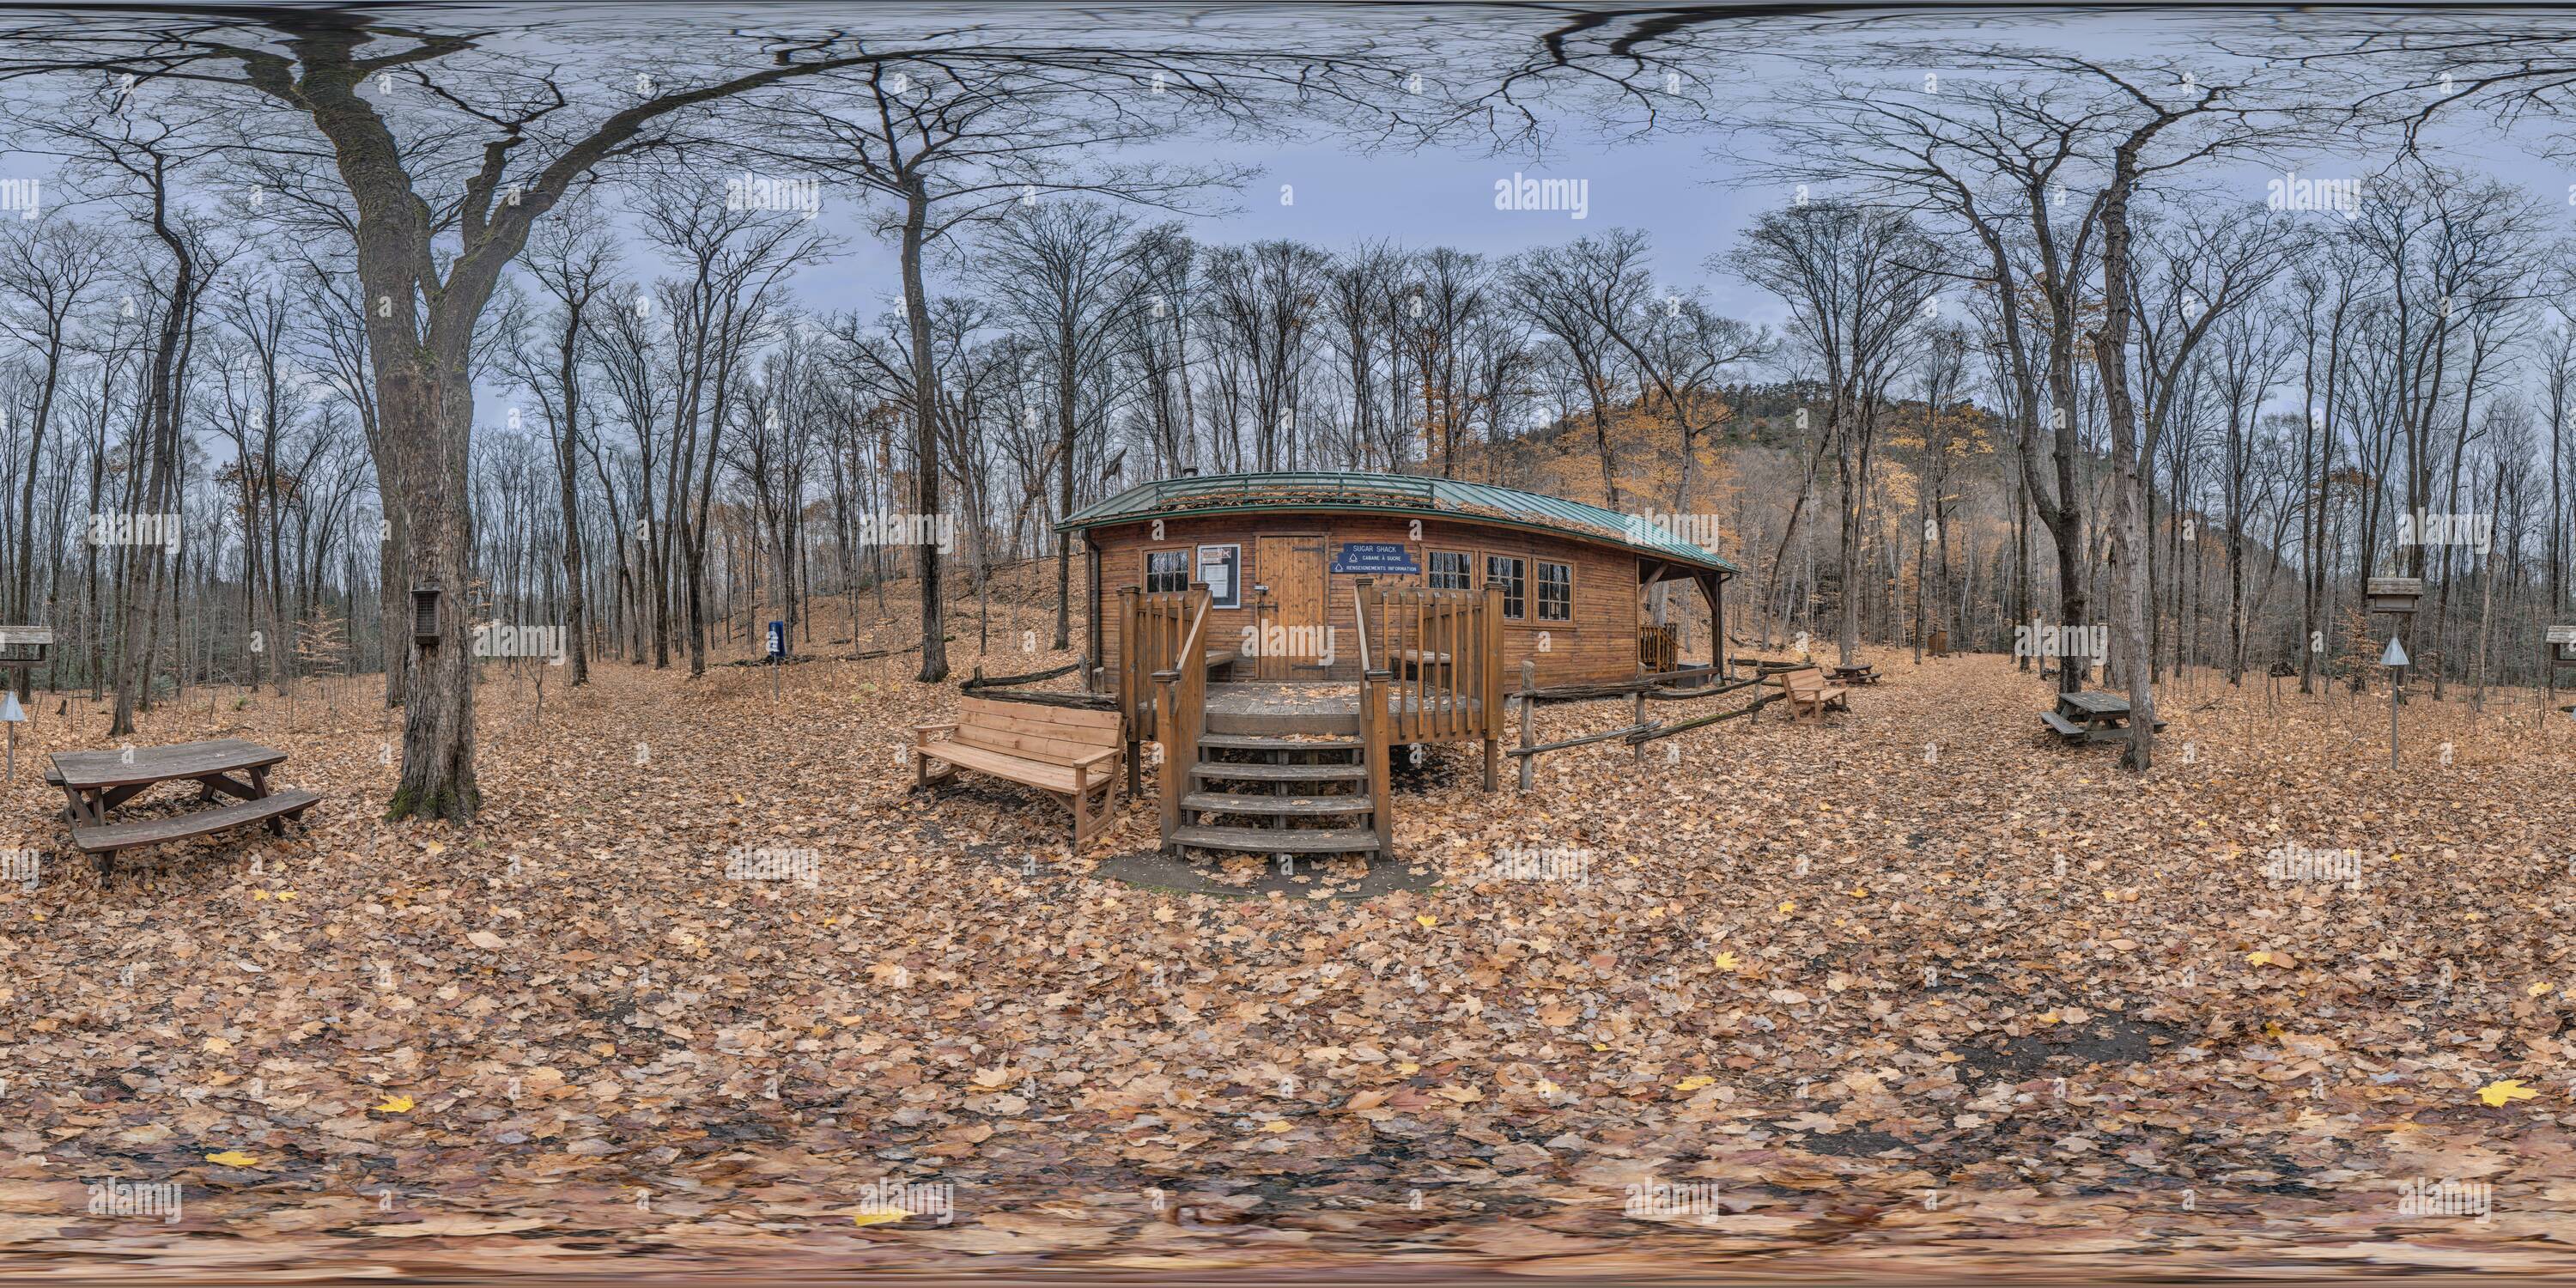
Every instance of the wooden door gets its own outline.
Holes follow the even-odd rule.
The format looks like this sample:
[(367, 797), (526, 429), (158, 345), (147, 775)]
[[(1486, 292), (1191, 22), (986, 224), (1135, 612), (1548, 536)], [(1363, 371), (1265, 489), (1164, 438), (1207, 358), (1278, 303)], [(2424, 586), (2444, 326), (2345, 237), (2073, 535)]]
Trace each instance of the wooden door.
[(1327, 552), (1321, 535), (1260, 536), (1255, 550), (1254, 581), (1266, 587), (1270, 610), (1260, 625), (1256, 676), (1264, 681), (1279, 681), (1319, 678), (1315, 668), (1325, 649)]

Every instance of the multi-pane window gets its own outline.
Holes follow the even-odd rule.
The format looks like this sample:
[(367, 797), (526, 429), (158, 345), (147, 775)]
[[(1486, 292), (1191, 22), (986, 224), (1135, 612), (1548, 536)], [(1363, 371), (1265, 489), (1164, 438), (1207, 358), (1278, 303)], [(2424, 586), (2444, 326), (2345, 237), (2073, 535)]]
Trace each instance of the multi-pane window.
[(1149, 550), (1146, 554), (1146, 593), (1178, 592), (1187, 589), (1189, 578), (1189, 552), (1185, 549)]
[(1564, 563), (1541, 561), (1537, 563), (1537, 614), (1540, 621), (1569, 621), (1571, 614), (1571, 566)]
[(1427, 568), (1427, 587), (1436, 590), (1464, 590), (1472, 588), (1470, 557), (1467, 553), (1458, 551), (1431, 551)]
[(1518, 557), (1487, 555), (1486, 560), (1486, 580), (1489, 585), (1498, 586), (1502, 591), (1503, 615), (1506, 619), (1519, 620), (1525, 616), (1525, 561)]

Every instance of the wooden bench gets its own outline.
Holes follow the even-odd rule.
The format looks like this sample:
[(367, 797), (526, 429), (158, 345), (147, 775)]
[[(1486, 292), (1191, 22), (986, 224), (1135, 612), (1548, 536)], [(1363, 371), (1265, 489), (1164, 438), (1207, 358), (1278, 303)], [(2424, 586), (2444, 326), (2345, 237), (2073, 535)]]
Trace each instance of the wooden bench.
[[(967, 696), (962, 700), (958, 720), (916, 726), (914, 748), (917, 789), (951, 778), (957, 768), (970, 769), (1065, 798), (1071, 804), (1073, 849), (1106, 827), (1119, 794), (1124, 731), (1120, 714)], [(932, 738), (936, 731), (947, 731), (947, 737)], [(933, 773), (934, 760), (946, 766)]]
[(1790, 719), (1813, 718), (1821, 721), (1824, 710), (1831, 708), (1848, 711), (1848, 689), (1838, 685), (1828, 685), (1820, 671), (1812, 667), (1779, 672)]

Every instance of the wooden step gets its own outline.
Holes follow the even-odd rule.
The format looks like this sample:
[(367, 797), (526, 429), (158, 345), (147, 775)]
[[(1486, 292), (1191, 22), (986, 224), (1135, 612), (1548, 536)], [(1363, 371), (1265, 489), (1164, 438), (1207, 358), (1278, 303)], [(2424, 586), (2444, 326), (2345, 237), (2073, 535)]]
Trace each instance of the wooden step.
[(1312, 735), (1353, 738), (1360, 732), (1357, 712), (1331, 713), (1276, 711), (1225, 711), (1210, 709), (1206, 714), (1204, 727), (1205, 733), (1250, 736)]
[(1370, 797), (1359, 794), (1340, 796), (1279, 796), (1210, 792), (1194, 792), (1184, 795), (1182, 808), (1246, 815), (1306, 816), (1367, 814), (1371, 808)]
[(1317, 738), (1299, 739), (1254, 735), (1230, 734), (1203, 734), (1200, 740), (1201, 747), (1249, 750), (1304, 751), (1359, 751), (1363, 746), (1357, 738)]
[(1199, 761), (1193, 769), (1200, 778), (1276, 781), (1365, 781), (1368, 769), (1363, 765), (1290, 765)]
[(174, 816), (100, 825), (77, 825), (72, 828), (75, 847), (92, 854), (111, 854), (120, 850), (192, 837), (281, 816), (298, 816), (322, 799), (314, 792), (288, 788), (260, 798)]
[(1285, 830), (1191, 825), (1178, 828), (1172, 838), (1175, 845), (1261, 854), (1288, 853), (1376, 853), (1376, 833), (1367, 829), (1317, 829)]

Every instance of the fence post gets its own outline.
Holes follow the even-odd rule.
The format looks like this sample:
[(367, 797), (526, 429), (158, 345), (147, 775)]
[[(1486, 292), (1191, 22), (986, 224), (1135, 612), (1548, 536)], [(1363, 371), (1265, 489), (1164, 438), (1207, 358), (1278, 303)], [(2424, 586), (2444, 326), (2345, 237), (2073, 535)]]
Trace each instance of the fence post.
[(1519, 757), (1519, 790), (1524, 793), (1533, 791), (1535, 756), (1528, 751), (1533, 745), (1533, 714), (1535, 686), (1535, 659), (1524, 659), (1521, 665), (1521, 693), (1519, 719), (1520, 746), (1524, 754)]

